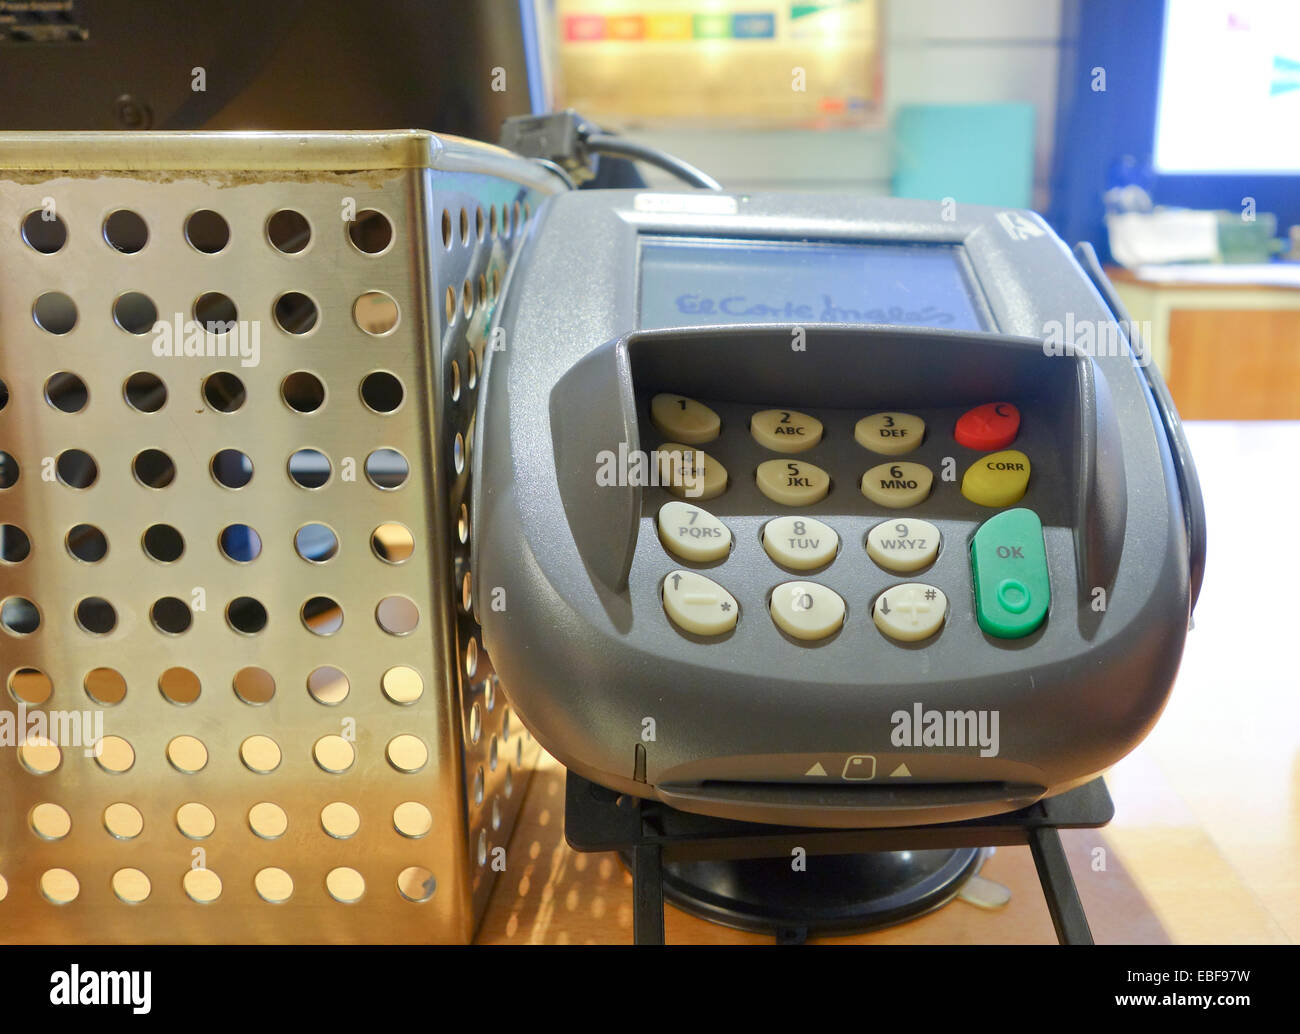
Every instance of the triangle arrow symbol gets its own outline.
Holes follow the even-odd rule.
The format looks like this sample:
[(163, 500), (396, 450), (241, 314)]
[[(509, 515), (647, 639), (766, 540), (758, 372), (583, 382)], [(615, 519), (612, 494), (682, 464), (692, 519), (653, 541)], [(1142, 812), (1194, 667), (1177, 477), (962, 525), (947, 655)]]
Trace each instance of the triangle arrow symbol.
[(820, 762), (816, 762), (805, 774), (807, 776), (819, 776), (824, 777), (828, 775), (826, 771)]
[(911, 777), (911, 773), (906, 764), (902, 762), (894, 771), (890, 773), (890, 777)]

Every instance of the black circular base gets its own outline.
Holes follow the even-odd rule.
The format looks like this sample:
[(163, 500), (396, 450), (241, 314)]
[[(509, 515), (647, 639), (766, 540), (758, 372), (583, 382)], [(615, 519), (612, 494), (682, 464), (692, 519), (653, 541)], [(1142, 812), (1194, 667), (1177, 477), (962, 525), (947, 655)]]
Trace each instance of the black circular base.
[(815, 856), (805, 858), (806, 871), (794, 870), (791, 857), (668, 863), (663, 866), (664, 898), (691, 914), (729, 927), (773, 934), (780, 940), (798, 941), (808, 934), (862, 932), (900, 923), (941, 907), (955, 896), (967, 879), (978, 871), (983, 858), (982, 848), (949, 849)]

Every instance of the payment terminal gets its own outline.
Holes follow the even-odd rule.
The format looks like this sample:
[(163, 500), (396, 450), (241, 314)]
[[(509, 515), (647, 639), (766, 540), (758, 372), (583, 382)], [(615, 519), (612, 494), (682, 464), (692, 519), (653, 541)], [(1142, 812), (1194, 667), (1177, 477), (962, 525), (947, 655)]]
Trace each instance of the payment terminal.
[(549, 198), (524, 243), (492, 322), (474, 444), (473, 605), (512, 707), (545, 748), (580, 775), (614, 790), (720, 818), (828, 827), (878, 827), (961, 820), (1017, 809), (1090, 780), (1132, 749), (1158, 719), (1176, 674), (1204, 559), (1200, 492), (1173, 407), (1088, 250), (1075, 255), (1032, 213), (889, 199), (703, 192), (579, 191)]

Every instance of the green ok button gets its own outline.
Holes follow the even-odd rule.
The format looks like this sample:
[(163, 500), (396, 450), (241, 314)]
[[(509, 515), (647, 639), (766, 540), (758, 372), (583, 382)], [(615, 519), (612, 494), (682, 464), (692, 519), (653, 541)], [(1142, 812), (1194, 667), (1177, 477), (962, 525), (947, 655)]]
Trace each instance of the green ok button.
[(1033, 632), (1045, 619), (1050, 604), (1050, 584), (1041, 521), (1031, 509), (1017, 508), (998, 513), (980, 527), (972, 541), (971, 556), (978, 624), (986, 634), (999, 638), (1020, 638)]

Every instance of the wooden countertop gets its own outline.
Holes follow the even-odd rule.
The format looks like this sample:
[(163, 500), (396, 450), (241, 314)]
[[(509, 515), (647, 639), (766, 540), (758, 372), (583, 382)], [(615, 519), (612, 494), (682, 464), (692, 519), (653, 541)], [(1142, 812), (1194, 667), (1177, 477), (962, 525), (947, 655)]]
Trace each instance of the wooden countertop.
[[(1272, 943), (1300, 941), (1300, 678), (1295, 591), (1300, 584), (1300, 537), (1291, 528), (1300, 507), (1300, 423), (1188, 423), (1187, 431), (1205, 490), (1209, 530), (1206, 579), (1176, 687), (1166, 711), (1148, 739), (1106, 775), (1117, 816), (1104, 830), (1063, 832), (1063, 841), (1097, 943)], [(534, 778), (510, 848), (511, 868), (498, 883), (478, 936), (480, 944), (619, 944), (632, 942), (631, 878), (614, 855), (578, 855), (562, 841), (564, 769), (548, 757)], [(958, 900), (927, 916), (874, 934), (826, 940), (871, 943), (1053, 943), (1054, 936), (1028, 848), (999, 848), (982, 874), (1012, 890), (1010, 904), (989, 912)], [(772, 943), (770, 938), (733, 931), (686, 915), (669, 905), (665, 913), (668, 943)]]

